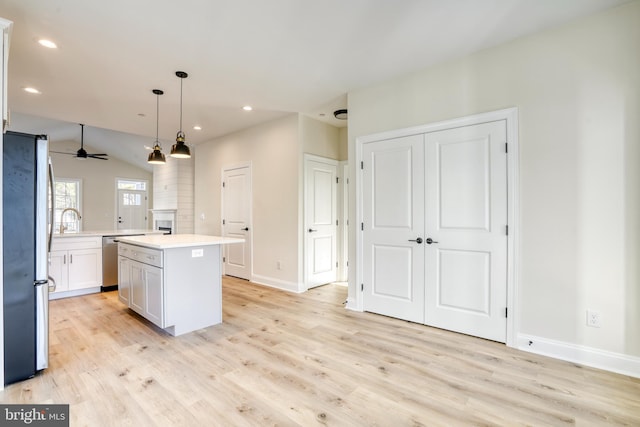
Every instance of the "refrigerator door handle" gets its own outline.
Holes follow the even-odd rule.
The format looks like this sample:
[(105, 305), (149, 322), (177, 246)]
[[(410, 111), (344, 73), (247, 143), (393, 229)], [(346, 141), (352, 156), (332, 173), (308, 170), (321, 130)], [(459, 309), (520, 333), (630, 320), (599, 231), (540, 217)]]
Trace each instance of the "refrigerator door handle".
[(55, 202), (55, 181), (52, 163), (51, 162), (51, 157), (48, 160), (48, 167), (49, 179), (51, 203), (50, 210), (50, 216), (48, 248), (47, 252), (50, 253), (51, 251), (54, 228)]

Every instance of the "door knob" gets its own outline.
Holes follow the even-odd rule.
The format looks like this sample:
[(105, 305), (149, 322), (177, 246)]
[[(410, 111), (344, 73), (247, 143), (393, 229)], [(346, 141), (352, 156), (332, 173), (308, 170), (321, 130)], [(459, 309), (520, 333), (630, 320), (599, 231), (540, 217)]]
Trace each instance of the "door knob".
[(420, 237), (416, 238), (418, 239), (409, 239), (409, 241), (415, 242), (419, 244), (421, 244), (423, 241), (424, 240)]
[(243, 231), (247, 231), (250, 229), (247, 227), (240, 229)]
[(309, 233), (316, 232), (318, 231), (315, 229), (313, 229), (309, 228), (308, 231)]
[(426, 241), (427, 244), (438, 243), (440, 242), (436, 241), (435, 241), (431, 238), (427, 238)]

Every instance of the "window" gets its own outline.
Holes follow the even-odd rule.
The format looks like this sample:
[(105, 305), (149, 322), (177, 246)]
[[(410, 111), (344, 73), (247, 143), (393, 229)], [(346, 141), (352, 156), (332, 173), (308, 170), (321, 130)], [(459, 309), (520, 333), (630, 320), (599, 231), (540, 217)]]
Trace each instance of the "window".
[(75, 212), (68, 210), (62, 215), (63, 211), (68, 208), (73, 208), (80, 212), (81, 200), (81, 180), (77, 179), (57, 178), (55, 182), (55, 200), (54, 223), (54, 231), (58, 232), (62, 223), (64, 227), (65, 232), (77, 232), (81, 231), (81, 225), (79, 217)]
[(142, 181), (122, 179), (117, 179), (117, 190), (139, 190), (146, 191), (146, 181)]

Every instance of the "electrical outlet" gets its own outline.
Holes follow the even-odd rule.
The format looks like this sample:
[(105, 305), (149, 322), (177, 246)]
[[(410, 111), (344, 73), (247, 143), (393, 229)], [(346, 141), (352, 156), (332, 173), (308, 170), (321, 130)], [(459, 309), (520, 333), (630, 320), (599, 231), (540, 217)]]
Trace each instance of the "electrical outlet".
[(591, 310), (587, 310), (587, 326), (592, 327), (600, 328), (601, 326), (601, 316), (599, 312)]

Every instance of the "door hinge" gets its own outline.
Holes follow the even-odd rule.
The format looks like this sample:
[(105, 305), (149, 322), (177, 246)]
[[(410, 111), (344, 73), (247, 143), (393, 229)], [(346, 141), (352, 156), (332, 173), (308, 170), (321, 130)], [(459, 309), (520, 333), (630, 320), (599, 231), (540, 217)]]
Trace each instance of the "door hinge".
[(506, 233), (507, 237), (509, 234), (509, 229), (508, 225), (505, 226)]
[(338, 262), (336, 262), (336, 268), (338, 268)]
[(223, 219), (222, 222), (223, 225), (227, 224), (226, 223), (225, 219)]
[(339, 226), (339, 220), (336, 220), (336, 226)]
[(505, 153), (508, 153), (508, 143), (505, 142)]
[(223, 189), (226, 185), (224, 181), (223, 180), (222, 184)]
[(347, 260), (346, 262), (346, 267), (350, 266), (349, 265), (349, 263)]
[(226, 262), (226, 257), (223, 257), (223, 262)]
[(364, 291), (364, 285), (365, 284), (361, 283), (361, 291)]
[(364, 224), (362, 221), (361, 225), (361, 229), (363, 232), (364, 228)]
[(339, 182), (339, 177), (336, 177), (336, 184), (340, 183)]
[(364, 163), (362, 160), (360, 165), (361, 167), (361, 169), (364, 169)]
[(505, 318), (509, 317), (508, 316), (508, 307), (505, 307)]

